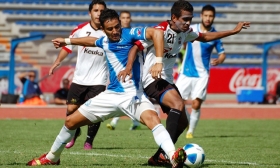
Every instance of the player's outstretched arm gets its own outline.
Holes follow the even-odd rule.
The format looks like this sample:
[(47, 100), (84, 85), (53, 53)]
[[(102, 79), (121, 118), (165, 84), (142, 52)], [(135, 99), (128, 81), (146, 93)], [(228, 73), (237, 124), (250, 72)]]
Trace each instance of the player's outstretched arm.
[(98, 39), (94, 37), (82, 37), (80, 38), (57, 38), (52, 40), (53, 44), (54, 44), (55, 48), (59, 48), (67, 45), (75, 45), (86, 46), (95, 47), (95, 41)]
[(248, 29), (246, 28), (250, 27), (250, 22), (239, 22), (236, 27), (232, 30), (216, 32), (214, 32), (200, 33), (200, 36), (195, 40), (205, 42), (214, 40), (222, 38), (239, 33), (242, 29)]
[(163, 57), (164, 45), (164, 35), (162, 30), (153, 28), (147, 28), (146, 33), (146, 39), (151, 40), (152, 40), (154, 44), (156, 57), (154, 58), (156, 59), (155, 63), (156, 64), (151, 67), (150, 72), (153, 78), (156, 79), (161, 78), (162, 66), (163, 66), (162, 61)]

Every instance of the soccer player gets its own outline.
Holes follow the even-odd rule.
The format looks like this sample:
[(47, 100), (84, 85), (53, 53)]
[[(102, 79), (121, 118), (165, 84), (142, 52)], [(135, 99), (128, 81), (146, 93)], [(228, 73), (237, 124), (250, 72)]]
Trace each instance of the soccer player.
[[(96, 47), (88, 47), (78, 46), (77, 53), (77, 60), (73, 80), (68, 94), (67, 101), (67, 115), (69, 115), (76, 111), (81, 105), (89, 99), (97, 95), (105, 90), (108, 78), (108, 71), (105, 56), (103, 49)], [(106, 3), (102, 0), (93, 0), (89, 5), (89, 15), (91, 19), (89, 22), (86, 22), (79, 25), (72, 31), (70, 37), (84, 37), (89, 36), (98, 38), (106, 35), (104, 33), (100, 28), (100, 23), (99, 18), (102, 11), (106, 8)], [(84, 146), (84, 150), (91, 150), (93, 141), (98, 131), (100, 126), (100, 122), (88, 126), (87, 137)], [(73, 49), (74, 45), (68, 45), (62, 48), (56, 60), (49, 71), (49, 74), (53, 74), (54, 71)], [(76, 134), (70, 142), (66, 146), (66, 148), (71, 148), (75, 143), (76, 139), (81, 133), (81, 129), (77, 128)]]
[[(120, 19), (122, 28), (129, 28), (131, 27), (130, 23), (132, 22), (131, 15), (132, 14), (128, 11), (121, 11), (120, 14)], [(111, 122), (106, 125), (108, 129), (113, 130), (115, 130), (117, 124), (120, 118), (121, 117), (114, 117)], [(129, 129), (129, 130), (133, 130), (140, 129), (140, 123), (138, 121), (134, 120), (132, 120), (132, 124), (130, 128)]]
[[(43, 155), (37, 159), (33, 159), (26, 164), (30, 166), (47, 165), (58, 165), (60, 162), (60, 156), (64, 148), (66, 143), (70, 141), (73, 137), (77, 128), (86, 125), (103, 121), (112, 117), (126, 115), (145, 124), (150, 130), (151, 128), (155, 140), (158, 145), (161, 146), (170, 159), (173, 167), (183, 167), (186, 154), (182, 147), (175, 151), (175, 147), (165, 127), (162, 125), (153, 105), (144, 94), (141, 79), (141, 59), (137, 59), (133, 64), (127, 64), (128, 58), (127, 54), (136, 40), (148, 40), (153, 41), (155, 48), (155, 52), (156, 56), (162, 56), (163, 46), (163, 33), (161, 30), (152, 28), (121, 28), (119, 17), (116, 11), (109, 9), (105, 9), (101, 14), (99, 19), (103, 30), (107, 36), (102, 37), (98, 39), (93, 37), (73, 38), (57, 38), (52, 40), (55, 47), (61, 47), (67, 44), (87, 46), (95, 46), (102, 47), (105, 52), (107, 63), (109, 67), (110, 84), (108, 85), (107, 90), (92, 98), (79, 107), (79, 109), (70, 115), (66, 117), (65, 124), (56, 138), (49, 153)], [(130, 69), (133, 75), (131, 79), (127, 78), (123, 79), (118, 77), (118, 74), (125, 69)], [(155, 66), (151, 69), (151, 73), (158, 74), (162, 68), (162, 63), (157, 61)]]
[[(171, 20), (165, 21), (154, 28), (160, 29), (164, 31), (164, 53), (163, 58), (159, 57), (155, 57), (155, 49), (149, 41), (137, 41), (135, 46), (130, 51), (129, 57), (134, 57), (137, 52), (137, 45), (140, 50), (147, 49), (142, 56), (145, 56), (145, 61), (143, 69), (143, 75), (142, 79), (145, 93), (150, 97), (156, 99), (159, 103), (164, 113), (168, 115), (166, 122), (166, 128), (175, 144), (178, 138), (188, 125), (187, 113), (185, 110), (185, 106), (184, 101), (180, 95), (179, 90), (173, 82), (173, 69), (176, 58), (184, 42), (191, 42), (195, 40), (204, 42), (213, 40), (236, 34), (240, 32), (242, 28), (246, 28), (250, 26), (250, 22), (239, 22), (233, 30), (217, 32), (209, 32), (205, 33), (195, 32), (189, 27), (193, 17), (193, 6), (187, 1), (180, 0), (173, 3), (171, 10)], [(148, 160), (148, 165), (158, 166), (166, 163), (166, 161), (163, 156), (163, 151), (159, 148), (157, 152)], [(157, 66), (154, 61), (163, 63), (161, 74), (158, 74), (150, 71), (151, 67)], [(141, 55), (142, 51), (137, 53)]]
[[(190, 97), (192, 100), (192, 109), (190, 117), (190, 122), (188, 130), (185, 138), (193, 138), (193, 133), (200, 117), (200, 111), (201, 105), (206, 98), (207, 87), (208, 85), (210, 64), (211, 54), (214, 48), (215, 47), (219, 56), (217, 59), (211, 59), (211, 65), (215, 66), (223, 63), (226, 57), (223, 46), (222, 41), (219, 39), (205, 43), (197, 41), (192, 42), (188, 42), (186, 49), (185, 55), (179, 77), (177, 80), (176, 84), (181, 94), (183, 99), (186, 100)], [(207, 5), (203, 7), (200, 15), (201, 19), (201, 24), (195, 24), (190, 26), (195, 32), (199, 32), (203, 33), (208, 32), (216, 32), (215, 28), (212, 25), (214, 21), (215, 15), (215, 9), (212, 5)]]

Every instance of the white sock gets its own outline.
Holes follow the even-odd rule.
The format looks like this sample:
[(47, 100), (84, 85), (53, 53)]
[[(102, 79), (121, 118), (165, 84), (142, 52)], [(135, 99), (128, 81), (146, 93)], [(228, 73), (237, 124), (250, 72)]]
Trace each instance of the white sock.
[(139, 126), (141, 124), (136, 120), (132, 120), (133, 124), (133, 126)]
[(116, 126), (118, 122), (118, 119), (119, 121), (120, 117), (114, 117), (110, 123), (112, 126)]
[(68, 142), (73, 138), (76, 131), (77, 130), (70, 130), (64, 125), (56, 138), (52, 146), (50, 151), (46, 156), (46, 158), (54, 162), (56, 162), (58, 161), (63, 150)]
[(171, 159), (175, 151), (175, 147), (173, 143), (169, 134), (165, 128), (162, 124), (157, 124), (152, 130), (153, 135), (156, 142), (164, 151), (168, 156)]
[(189, 128), (187, 132), (188, 133), (193, 133), (196, 126), (200, 117), (200, 109), (197, 110), (193, 109), (192, 110), (190, 117), (190, 123)]

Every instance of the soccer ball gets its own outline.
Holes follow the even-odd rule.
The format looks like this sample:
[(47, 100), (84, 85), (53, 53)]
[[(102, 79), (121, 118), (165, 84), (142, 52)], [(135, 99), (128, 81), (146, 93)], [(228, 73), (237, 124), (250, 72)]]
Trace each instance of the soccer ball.
[(192, 143), (188, 143), (190, 144), (186, 144), (183, 148), (185, 151), (187, 155), (187, 157), (184, 163), (187, 167), (193, 168), (197, 168), (201, 166), (203, 163), (205, 159), (205, 154), (203, 149), (199, 145)]

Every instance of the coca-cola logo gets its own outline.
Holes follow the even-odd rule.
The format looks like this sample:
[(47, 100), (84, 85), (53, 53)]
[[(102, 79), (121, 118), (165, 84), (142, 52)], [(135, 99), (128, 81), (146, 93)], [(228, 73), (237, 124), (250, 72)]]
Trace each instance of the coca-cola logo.
[[(262, 78), (261, 76), (261, 72), (260, 72), (257, 74), (252, 74), (248, 72), (246, 74), (246, 69), (240, 69), (236, 71), (230, 80), (229, 84), (229, 88), (231, 90), (229, 91), (236, 92), (236, 88), (241, 87), (260, 87)], [(267, 74), (267, 91), (270, 92), (274, 92), (275, 90), (275, 85), (280, 79), (280, 70), (276, 69), (268, 69)]]

